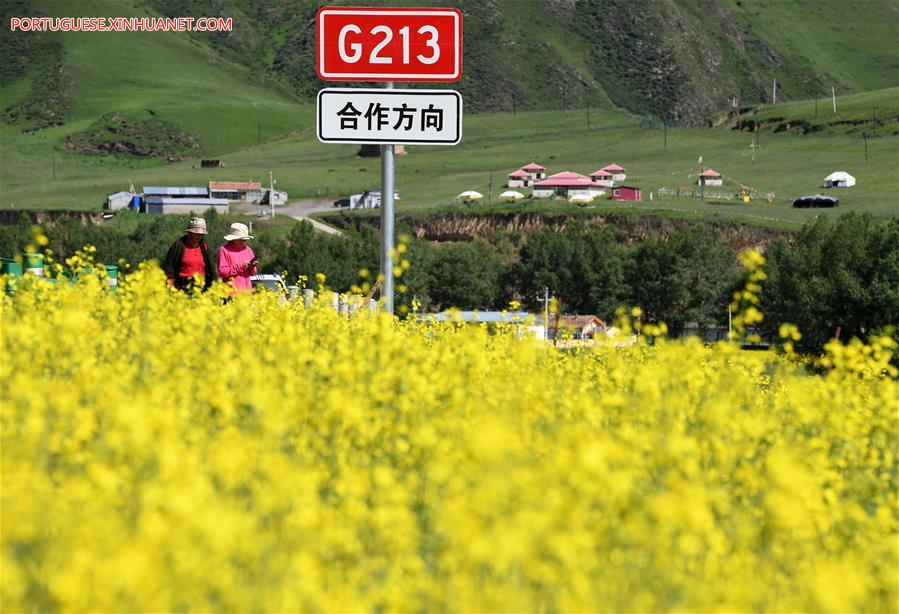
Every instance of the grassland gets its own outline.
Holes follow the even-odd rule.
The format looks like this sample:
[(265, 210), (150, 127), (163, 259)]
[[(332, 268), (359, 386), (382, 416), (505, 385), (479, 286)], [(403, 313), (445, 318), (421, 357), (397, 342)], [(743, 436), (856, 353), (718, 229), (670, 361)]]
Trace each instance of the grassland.
[[(588, 174), (613, 161), (628, 168), (628, 183), (644, 189), (645, 201), (632, 204), (604, 203), (590, 206), (598, 210), (629, 208), (701, 217), (736, 219), (775, 225), (799, 223), (822, 212), (791, 209), (792, 198), (819, 191), (824, 176), (835, 170), (846, 170), (857, 177), (857, 187), (836, 191), (842, 202), (836, 211), (859, 211), (881, 216), (895, 214), (899, 188), (896, 170), (899, 165), (899, 138), (883, 129), (876, 138), (868, 138), (868, 162), (862, 137), (853, 133), (825, 134), (762, 133), (753, 164), (750, 134), (723, 128), (711, 129), (667, 128), (667, 149), (663, 129), (624, 112), (592, 110), (589, 129), (585, 110), (471, 115), (465, 119), (463, 143), (455, 147), (412, 147), (397, 161), (397, 185), (401, 195), (400, 209), (457, 210), (455, 195), (470, 188), (495, 197), (502, 191), (507, 173), (530, 161), (541, 162), (550, 173), (568, 169)], [(343, 195), (380, 185), (380, 160), (358, 158), (356, 145), (325, 145), (317, 141), (311, 127), (312, 108), (293, 104), (296, 119), (293, 133), (281, 125), (282, 135), (226, 153), (216, 152), (226, 163), (225, 169), (199, 169), (196, 161), (165, 165), (155, 162), (81, 156), (59, 149), (66, 130), (53, 128), (28, 137), (3, 127), (3, 160), (1, 204), (3, 208), (98, 209), (106, 194), (133, 185), (202, 185), (211, 180), (263, 180), (270, 169), (293, 199), (326, 195)], [(748, 205), (702, 203), (698, 198), (658, 197), (659, 187), (694, 189), (699, 157), (730, 180), (753, 186), (760, 193), (774, 193), (774, 202), (754, 201)], [(55, 181), (52, 177), (47, 151), (55, 158)], [(552, 205), (540, 202), (521, 207), (535, 210)], [(734, 184), (709, 192), (734, 192)], [(801, 102), (777, 111), (803, 108)]]
[[(791, 226), (821, 214), (855, 210), (881, 216), (895, 214), (899, 187), (899, 87), (838, 98), (838, 113), (833, 115), (826, 99), (819, 100), (816, 118), (813, 100), (757, 108), (742, 118), (765, 122), (753, 162), (752, 134), (729, 129), (735, 119), (714, 128), (665, 128), (657, 122), (613, 108), (603, 94), (591, 109), (466, 114), (462, 144), (455, 147), (412, 147), (397, 161), (397, 185), (401, 195), (400, 210), (431, 212), (462, 210), (454, 197), (463, 190), (476, 189), (493, 201), (504, 188), (506, 174), (531, 161), (541, 162), (551, 173), (569, 169), (587, 174), (613, 161), (628, 168), (628, 183), (643, 188), (644, 202), (627, 204), (597, 201), (585, 211), (631, 210), (686, 217), (735, 219), (763, 225)], [(148, 185), (203, 185), (212, 180), (266, 180), (270, 169), (292, 199), (345, 195), (380, 185), (380, 160), (358, 158), (356, 146), (319, 144), (314, 133), (314, 105), (295, 99), (271, 80), (227, 59), (201, 41), (174, 32), (146, 35), (83, 33), (66, 39), (67, 62), (73, 73), (70, 121), (26, 135), (20, 125), (0, 125), (0, 209), (59, 209), (98, 210), (109, 192)], [(200, 144), (195, 159), (169, 165), (158, 159), (78, 154), (63, 147), (67, 136), (87, 130), (109, 112), (133, 121), (160, 121), (192, 136)], [(699, 157), (730, 180), (719, 192), (733, 194), (740, 183), (753, 186), (758, 194), (774, 194), (773, 202), (757, 199), (750, 204), (715, 204), (694, 198), (659, 195), (660, 188), (694, 190)], [(835, 170), (846, 170), (857, 177), (857, 187), (836, 191), (842, 202), (834, 212), (791, 209), (792, 198), (819, 191), (824, 176)], [(102, 0), (89, 0), (76, 5), (47, 2), (50, 14), (105, 15)], [(28, 94), (28, 77), (3, 88), (0, 107), (7, 108)], [(566, 45), (557, 27), (551, 28), (547, 43), (573, 63), (581, 54), (577, 46)], [(797, 129), (774, 133), (778, 119), (817, 123), (817, 131), (803, 136)], [(528, 201), (516, 207), (528, 211), (575, 209), (567, 204)], [(223, 158), (225, 169), (199, 169), (199, 157)], [(143, 14), (143, 9), (122, 3), (117, 15)], [(876, 132), (862, 124), (874, 111), (879, 119)], [(491, 202), (478, 206), (483, 211), (497, 205)], [(524, 12), (512, 26), (523, 25)], [(864, 132), (868, 133), (866, 158)]]

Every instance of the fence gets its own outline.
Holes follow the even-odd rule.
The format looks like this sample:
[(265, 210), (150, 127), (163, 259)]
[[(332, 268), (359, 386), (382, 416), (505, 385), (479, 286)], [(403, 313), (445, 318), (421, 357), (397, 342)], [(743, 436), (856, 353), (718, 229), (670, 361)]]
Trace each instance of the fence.
[[(703, 197), (708, 200), (721, 201), (742, 201), (744, 197), (740, 193), (731, 191), (727, 192), (721, 192), (705, 190), (704, 194), (698, 188), (688, 187), (669, 188), (664, 186), (659, 188), (656, 192), (659, 196), (665, 196), (685, 198), (699, 198)], [(762, 193), (754, 192), (750, 194), (750, 198), (754, 200), (763, 199), (769, 203), (773, 203), (776, 198), (775, 193), (771, 192)]]

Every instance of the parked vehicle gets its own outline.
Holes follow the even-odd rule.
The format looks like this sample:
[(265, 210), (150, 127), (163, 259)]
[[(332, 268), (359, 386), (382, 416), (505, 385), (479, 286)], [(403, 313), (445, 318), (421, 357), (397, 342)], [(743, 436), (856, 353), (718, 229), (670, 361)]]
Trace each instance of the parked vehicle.
[[(362, 193), (352, 195), (348, 198), (350, 202), (349, 207), (351, 209), (360, 209), (379, 208), (381, 203), (381, 189), (374, 189), (372, 190), (368, 190)], [(399, 199), (399, 195), (398, 191), (394, 191), (394, 198), (397, 202)]]
[(281, 276), (277, 274), (258, 274), (250, 277), (251, 282), (254, 289), (261, 287), (271, 291), (287, 293), (288, 289)]
[(336, 207), (341, 208), (345, 208), (350, 207), (350, 198), (342, 198), (335, 201), (334, 200), (333, 206)]

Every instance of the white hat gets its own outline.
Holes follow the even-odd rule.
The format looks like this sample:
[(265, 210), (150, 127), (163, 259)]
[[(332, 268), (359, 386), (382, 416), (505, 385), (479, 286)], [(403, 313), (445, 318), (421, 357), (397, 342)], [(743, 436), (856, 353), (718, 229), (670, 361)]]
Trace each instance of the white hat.
[(230, 233), (224, 236), (225, 241), (230, 241), (242, 239), (253, 239), (253, 236), (249, 235), (248, 228), (245, 224), (239, 223), (233, 223), (230, 227)]
[(205, 219), (195, 217), (190, 219), (188, 224), (187, 231), (188, 233), (199, 234), (207, 234), (207, 230), (206, 223)]

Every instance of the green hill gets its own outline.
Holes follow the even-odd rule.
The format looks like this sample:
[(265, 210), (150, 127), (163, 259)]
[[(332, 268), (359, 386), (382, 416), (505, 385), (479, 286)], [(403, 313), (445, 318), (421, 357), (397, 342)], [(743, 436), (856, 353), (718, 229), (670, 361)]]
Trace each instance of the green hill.
[[(829, 92), (832, 85), (844, 94), (899, 85), (895, 44), (899, 23), (899, 4), (894, 0), (855, 0), (850, 3), (814, 0), (461, 0), (425, 3), (458, 5), (465, 15), (465, 72), (459, 86), (471, 110), (511, 110), (513, 103), (520, 109), (573, 108), (612, 103), (627, 110), (681, 124), (701, 125), (736, 97), (743, 105), (770, 101), (774, 78), (778, 83), (778, 98), (783, 101), (807, 98)], [(234, 16), (239, 27), (232, 37), (205, 35), (207, 42), (272, 74), (299, 95), (310, 96), (320, 87), (314, 68), (315, 48), (314, 13), (319, 4), (354, 4), (347, 0), (289, 3), (270, 0), (248, 4), (238, 0), (148, 0), (155, 9), (170, 15), (222, 13)], [(373, 0), (364, 4), (417, 4), (392, 0)]]

